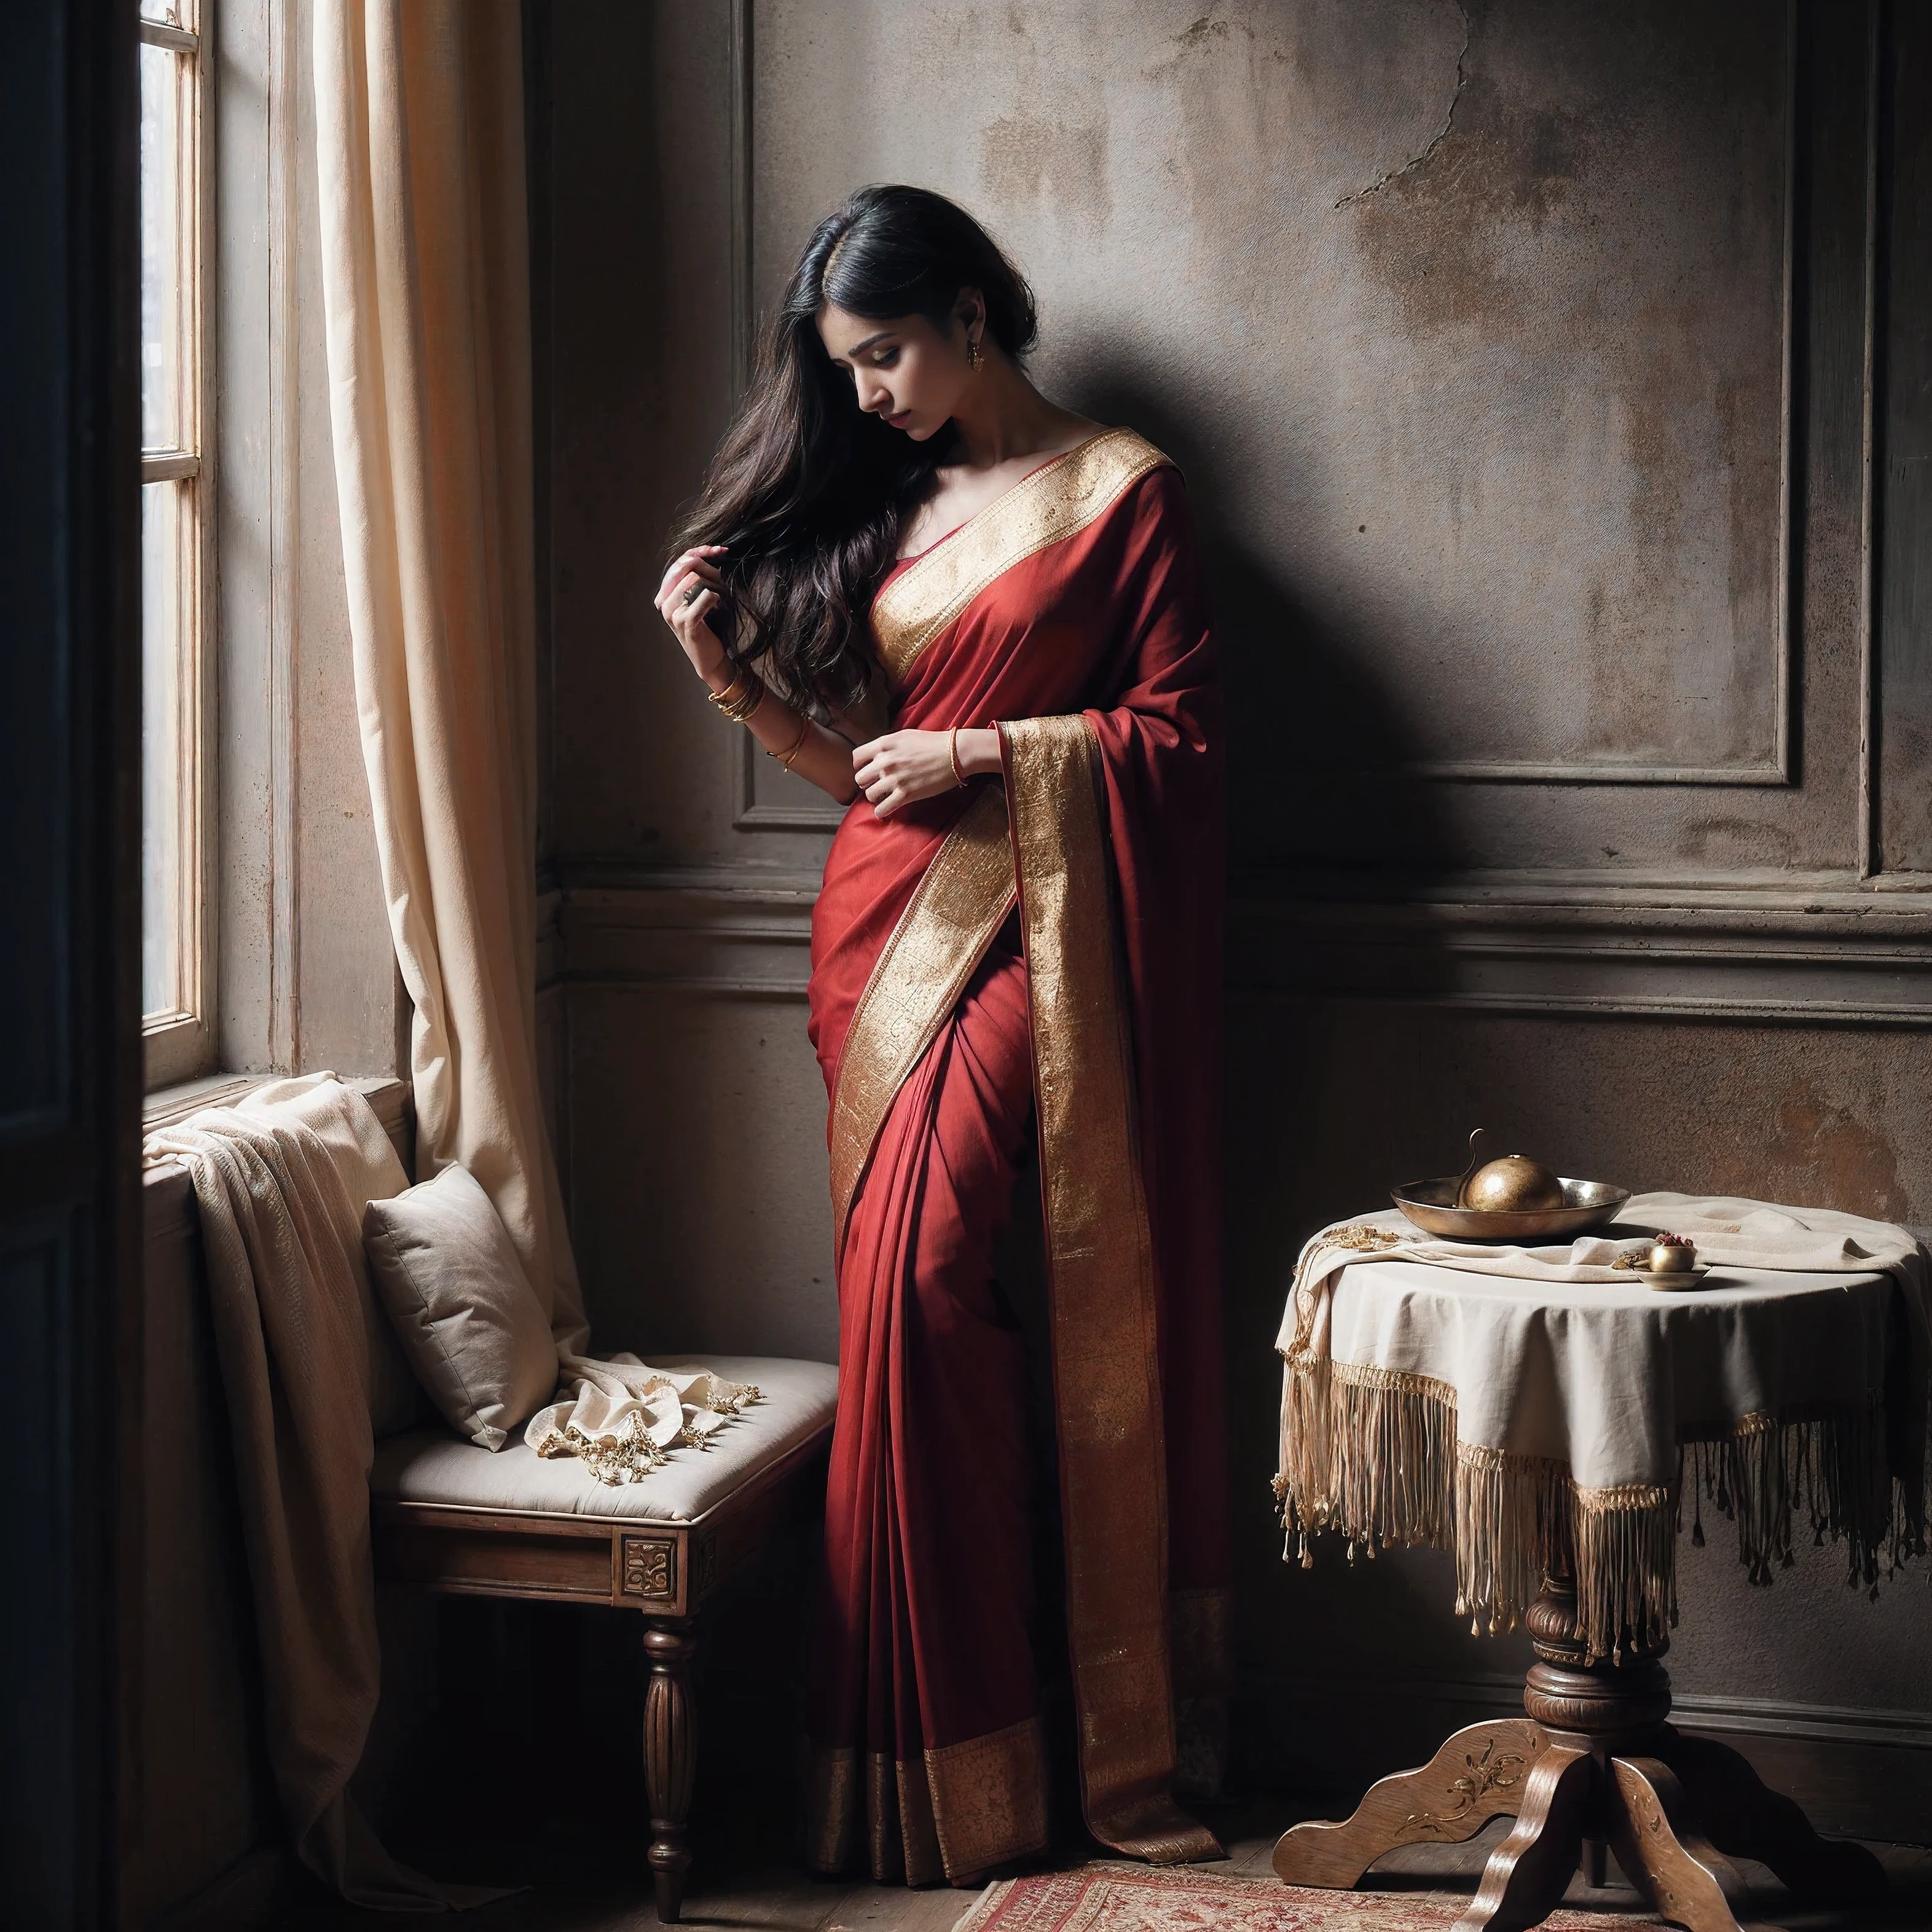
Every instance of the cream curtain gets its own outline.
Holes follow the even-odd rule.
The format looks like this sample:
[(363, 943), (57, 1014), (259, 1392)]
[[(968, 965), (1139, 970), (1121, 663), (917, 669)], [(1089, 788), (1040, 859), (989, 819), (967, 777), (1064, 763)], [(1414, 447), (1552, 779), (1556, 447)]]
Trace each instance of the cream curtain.
[(580, 1354), (588, 1335), (539, 1100), (535, 1010), (535, 628), (529, 314), (520, 14), (518, 0), (315, 0), (314, 60), (325, 305), (335, 458), (361, 728), (393, 938), (414, 1012), (412, 1058), (422, 1178), (460, 1161), (485, 1188), (506, 1224), (562, 1349)]

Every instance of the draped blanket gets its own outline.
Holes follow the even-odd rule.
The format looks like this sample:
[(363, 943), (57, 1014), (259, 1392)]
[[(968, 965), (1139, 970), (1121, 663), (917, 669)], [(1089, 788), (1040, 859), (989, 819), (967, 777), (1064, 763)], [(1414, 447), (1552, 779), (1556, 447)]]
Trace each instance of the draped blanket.
[(361, 1233), (365, 1203), (400, 1192), (407, 1177), (368, 1102), (326, 1074), (259, 1087), (235, 1108), (208, 1109), (147, 1138), (144, 1160), (183, 1163), (194, 1184), (235, 1460), (262, 1663), (268, 1756), (295, 1847), (304, 1863), (351, 1903), (383, 1910), (436, 1911), (500, 1898), (500, 1891), (439, 1884), (399, 1864), (384, 1852), (348, 1792), (379, 1699), (380, 1667), (370, 1546), (368, 1477), (374, 1449), (371, 1410), (384, 1402), (385, 1356), (394, 1350), (369, 1284)]
[[(1925, 1546), (1930, 1275), (1924, 1250), (1906, 1230), (1834, 1211), (1660, 1192), (1635, 1197), (1601, 1236), (1531, 1250), (1430, 1240), (1390, 1210), (1322, 1231), (1303, 1250), (1277, 1344), (1285, 1360), (1280, 1474), (1291, 1553), (1312, 1562), (1311, 1535), (1333, 1528), (1354, 1549), (1414, 1543), (1454, 1551), (1460, 1612), (1497, 1631), (1518, 1622), (1548, 1573), (1568, 1570), (1577, 1582), (1579, 1630), (1593, 1655), (1660, 1642), (1675, 1617), (1675, 1540), (1688, 1502), (1697, 1541), (1706, 1501), (1736, 1520), (1741, 1558), (1757, 1582), (1791, 1561), (1794, 1516), (1844, 1546), (1850, 1580), (1868, 1588)], [(1616, 1262), (1658, 1228), (1690, 1237), (1714, 1272), (1690, 1293), (1655, 1293)]]
[[(858, 800), (835, 838), (814, 921), (812, 1031), (830, 1092), (829, 1133), (842, 1319), (840, 1400), (829, 1498), (824, 1639), (814, 1708), (814, 1862), (836, 1870), (864, 1844), (880, 1879), (969, 1876), (1045, 1843), (1046, 1780), (1038, 1682), (1070, 1654), (1085, 1816), (1102, 1841), (1139, 1856), (1172, 1860), (1215, 1855), (1214, 1839), (1175, 1806), (1176, 1719), (1224, 1690), (1227, 1531), (1220, 1414), (1216, 1122), (1222, 829), (1218, 684), (1180, 479), (1158, 451), (1130, 430), (1108, 430), (1054, 460), (886, 581), (872, 616), (898, 728), (999, 726), (1003, 775), (881, 818)], [(1060, 1551), (1038, 1534), (1057, 1512), (1028, 1458), (1028, 1364), (1014, 1286), (995, 1262), (1029, 1138), (1040, 1155)], [(1065, 1631), (1047, 1628), (1034, 1568), (1064, 1558)]]

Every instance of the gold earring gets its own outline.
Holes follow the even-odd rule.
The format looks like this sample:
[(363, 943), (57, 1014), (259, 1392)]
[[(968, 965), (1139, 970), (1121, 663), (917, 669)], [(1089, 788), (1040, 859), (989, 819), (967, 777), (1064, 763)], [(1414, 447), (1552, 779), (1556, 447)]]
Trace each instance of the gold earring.
[(976, 370), (980, 359), (977, 340), (969, 333), (968, 342), (968, 359), (969, 369)]

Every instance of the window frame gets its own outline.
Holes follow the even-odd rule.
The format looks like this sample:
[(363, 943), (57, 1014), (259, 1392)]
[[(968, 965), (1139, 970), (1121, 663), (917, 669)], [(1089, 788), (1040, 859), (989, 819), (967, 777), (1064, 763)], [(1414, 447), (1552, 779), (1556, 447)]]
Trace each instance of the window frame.
[(214, 170), (211, 0), (175, 0), (168, 22), (148, 18), (136, 1), (138, 41), (176, 56), (182, 75), (176, 164), (188, 176), (178, 198), (176, 247), (182, 270), (175, 446), (142, 449), (142, 484), (174, 482), (191, 533), (176, 552), (181, 578), (176, 694), (176, 902), (172, 935), (176, 1005), (142, 1015), (145, 1085), (148, 1090), (193, 1078), (212, 1069), (216, 1058), (218, 779), (214, 754), (216, 562), (213, 313)]

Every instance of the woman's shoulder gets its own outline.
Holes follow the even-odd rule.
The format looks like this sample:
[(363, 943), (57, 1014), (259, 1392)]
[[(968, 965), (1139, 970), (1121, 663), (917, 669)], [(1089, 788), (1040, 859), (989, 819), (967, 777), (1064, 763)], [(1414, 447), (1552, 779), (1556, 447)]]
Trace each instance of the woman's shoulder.
[(1066, 495), (1088, 506), (1085, 514), (1114, 522), (1164, 521), (1178, 512), (1184, 515), (1185, 496), (1180, 471), (1171, 458), (1154, 442), (1129, 425), (1102, 428), (1065, 458), (1060, 482)]
[(1137, 520), (1162, 522), (1177, 518), (1186, 522), (1187, 500), (1184, 476), (1175, 459), (1137, 430), (1124, 427), (1105, 432), (1111, 443), (1105, 459), (1118, 472), (1114, 500), (1120, 508), (1130, 511)]
[(1115, 472), (1126, 484), (1163, 469), (1179, 473), (1172, 458), (1149, 439), (1130, 425), (1102, 427), (1078, 446), (1072, 454), (1091, 470)]
[(1138, 432), (1130, 430), (1118, 432), (1124, 439), (1118, 454), (1128, 465), (1105, 512), (1105, 520), (1123, 555), (1147, 559), (1192, 554), (1198, 544), (1197, 532), (1183, 472), (1172, 457)]

